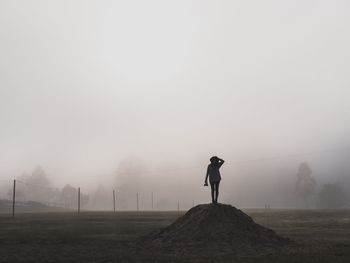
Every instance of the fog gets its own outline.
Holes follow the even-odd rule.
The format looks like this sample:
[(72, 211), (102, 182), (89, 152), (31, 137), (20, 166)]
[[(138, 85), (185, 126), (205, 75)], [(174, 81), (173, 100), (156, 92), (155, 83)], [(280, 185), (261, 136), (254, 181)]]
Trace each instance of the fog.
[[(140, 196), (140, 209), (150, 209), (150, 194), (154, 191), (154, 206), (160, 209), (176, 209), (178, 201), (183, 209), (197, 203), (210, 202), (209, 189), (203, 186), (206, 168), (212, 155), (217, 155), (226, 161), (222, 168), (221, 201), (244, 207), (264, 207), (311, 208), (321, 206), (340, 207), (349, 206), (350, 172), (349, 158), (350, 52), (349, 16), (350, 6), (348, 1), (154, 1), (96, 1), (0, 0), (0, 179), (3, 199), (7, 195), (13, 179), (28, 180), (38, 166), (45, 172), (45, 187), (61, 189), (68, 184), (82, 189), (83, 193), (89, 195), (88, 208), (107, 209), (111, 206), (112, 189), (116, 189), (119, 209), (135, 209), (136, 191)], [(301, 163), (307, 163), (311, 170), (311, 175), (301, 176), (306, 180), (315, 179), (315, 187), (301, 197), (296, 188), (298, 170)], [(340, 197), (334, 197), (333, 192), (339, 192), (337, 187), (343, 188)]]

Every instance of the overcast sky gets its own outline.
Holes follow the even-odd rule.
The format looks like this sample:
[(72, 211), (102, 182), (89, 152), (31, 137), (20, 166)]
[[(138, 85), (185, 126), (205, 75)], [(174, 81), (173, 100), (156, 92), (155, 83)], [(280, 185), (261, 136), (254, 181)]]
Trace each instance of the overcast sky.
[(123, 159), (134, 156), (154, 167), (170, 165), (181, 167), (204, 165), (203, 172), (209, 156), (217, 154), (229, 163), (234, 161), (315, 151), (346, 144), (349, 136), (350, 104), (350, 1), (279, 1), (203, 1), (129, 1), (98, 1), (0, 0), (0, 179), (13, 178), (40, 165), (54, 178), (63, 182), (80, 180), (114, 172)]

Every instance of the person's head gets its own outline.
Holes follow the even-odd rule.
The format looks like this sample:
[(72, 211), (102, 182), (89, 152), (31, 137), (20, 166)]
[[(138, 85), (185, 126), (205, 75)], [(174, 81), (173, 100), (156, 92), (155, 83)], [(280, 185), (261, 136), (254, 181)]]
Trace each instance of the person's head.
[(218, 163), (219, 159), (217, 156), (214, 156), (210, 158), (210, 160), (211, 164), (216, 165)]

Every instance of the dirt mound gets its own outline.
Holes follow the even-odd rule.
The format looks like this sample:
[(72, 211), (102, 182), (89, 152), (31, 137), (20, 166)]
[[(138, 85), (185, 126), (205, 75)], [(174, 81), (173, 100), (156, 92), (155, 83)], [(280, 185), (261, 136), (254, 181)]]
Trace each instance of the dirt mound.
[(183, 216), (178, 219), (171, 225), (163, 229), (151, 233), (143, 238), (146, 243), (154, 247), (170, 249), (186, 249), (200, 248), (204, 250), (212, 249), (244, 251), (264, 249), (278, 249), (291, 243), (289, 239), (283, 238), (279, 236), (272, 230), (255, 223), (252, 218), (241, 211), (230, 205), (220, 204), (211, 204), (209, 205), (199, 205), (191, 209)]

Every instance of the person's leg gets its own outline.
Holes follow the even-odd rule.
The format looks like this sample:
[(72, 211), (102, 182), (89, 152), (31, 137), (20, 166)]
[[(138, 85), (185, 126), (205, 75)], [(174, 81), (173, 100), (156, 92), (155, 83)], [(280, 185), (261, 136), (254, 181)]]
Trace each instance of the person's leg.
[(211, 190), (212, 203), (214, 203), (214, 183), (210, 182)]
[(215, 202), (217, 203), (218, 202), (219, 190), (219, 186), (220, 182), (216, 182), (215, 185)]

